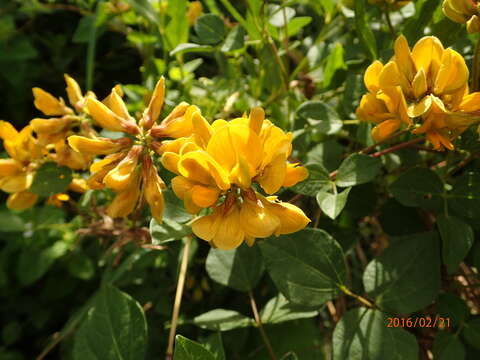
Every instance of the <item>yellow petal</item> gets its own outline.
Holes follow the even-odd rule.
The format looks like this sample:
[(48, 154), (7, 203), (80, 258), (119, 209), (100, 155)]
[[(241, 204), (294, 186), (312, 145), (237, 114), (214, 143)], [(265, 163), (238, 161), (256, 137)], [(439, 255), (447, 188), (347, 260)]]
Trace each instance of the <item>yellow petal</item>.
[(452, 49), (448, 49), (443, 53), (441, 64), (435, 82), (434, 93), (438, 95), (451, 93), (463, 87), (468, 82), (469, 72), (463, 57)]
[(278, 154), (272, 161), (268, 166), (266, 166), (262, 173), (257, 177), (257, 181), (263, 189), (267, 194), (273, 194), (277, 192), (281, 187), (284, 183), (287, 169), (286, 158), (284, 154)]
[(239, 210), (237, 206), (233, 206), (227, 213), (223, 215), (219, 224), (216, 233), (211, 241), (214, 246), (220, 249), (225, 250), (229, 250), (237, 248), (244, 240), (245, 234), (241, 220)]
[(366, 69), (364, 77), (364, 82), (367, 89), (372, 93), (376, 93), (380, 88), (379, 76), (384, 66), (383, 65), (380, 61), (376, 60)]
[(409, 46), (405, 36), (401, 35), (395, 40), (395, 60), (399, 68), (400, 72), (402, 72), (409, 81), (412, 81), (415, 75), (416, 70), (411, 55)]
[(462, 1), (454, 0), (448, 0), (443, 2), (442, 8), (445, 15), (452, 20), (458, 23), (465, 23), (467, 19), (465, 15), (455, 7), (455, 2), (460, 2)]
[(4, 140), (14, 140), (18, 135), (18, 133), (11, 123), (4, 121), (0, 120), (0, 137)]
[(190, 152), (182, 156), (178, 164), (179, 173), (183, 176), (191, 180), (207, 185), (217, 185), (220, 189), (225, 190), (230, 189), (230, 183), (228, 179), (228, 175), (224, 169), (207, 153), (200, 150), (201, 151)]
[[(92, 98), (87, 98), (87, 108), (90, 114), (94, 120), (98, 124), (105, 129), (112, 131), (123, 132), (128, 132), (134, 134), (138, 133), (138, 127), (133, 123), (127, 119), (123, 119), (111, 110), (101, 102), (97, 100)], [(123, 102), (114, 91), (111, 95), (115, 98), (116, 97)]]
[(309, 173), (306, 167), (301, 166), (300, 167), (298, 163), (291, 164), (293, 163), (289, 163), (288, 165), (287, 163), (286, 173), (283, 185), (281, 186), (288, 187), (293, 186), (298, 183), (304, 180), (308, 177)]
[(76, 81), (73, 78), (66, 74), (64, 74), (64, 78), (67, 85), (66, 90), (69, 101), (72, 106), (76, 109), (80, 111), (81, 110), (83, 106), (84, 100), (80, 87)]
[(111, 92), (109, 96), (101, 102), (120, 118), (129, 121), (134, 122), (129, 113), (126, 105), (119, 93), (119, 92), (115, 86)]
[(194, 220), (192, 224), (192, 230), (195, 235), (200, 238), (204, 240), (209, 242), (213, 239), (217, 232), (221, 221), (222, 221), (221, 210), (222, 212), (223, 207), (219, 207), (221, 208), (216, 208), (212, 214), (200, 217)]
[(190, 190), (192, 200), (194, 204), (201, 208), (206, 208), (215, 205), (218, 199), (220, 192), (218, 189), (201, 185), (194, 185)]
[(17, 161), (14, 159), (9, 158), (7, 159), (0, 159), (0, 177), (10, 176), (15, 175), (22, 171), (22, 164)]
[(418, 99), (422, 98), (425, 93), (427, 92), (428, 88), (427, 80), (426, 75), (423, 69), (423, 68), (418, 71), (413, 80), (412, 86), (413, 88), (413, 92), (416, 99)]
[(69, 185), (68, 189), (78, 193), (84, 193), (89, 190), (89, 188), (85, 179), (81, 178), (73, 178), (70, 184)]
[(106, 211), (107, 215), (113, 218), (120, 217), (125, 217), (129, 215), (134, 210), (138, 200), (140, 193), (140, 189), (138, 179), (133, 180), (135, 181), (131, 181), (130, 186), (124, 190), (118, 193), (112, 202), (109, 206)]
[(163, 167), (167, 169), (167, 170), (177, 174), (179, 173), (178, 166), (178, 162), (180, 161), (180, 157), (181, 156), (176, 153), (170, 152), (166, 152), (162, 154), (161, 162), (163, 166)]
[(141, 145), (136, 145), (132, 147), (132, 148), (124, 159), (119, 162), (116, 167), (109, 171), (107, 175), (103, 179), (104, 184), (109, 188), (114, 190), (118, 192), (119, 191), (125, 190), (136, 177), (136, 168), (138, 163), (138, 159), (140, 154), (143, 149)]
[(8, 208), (14, 210), (24, 210), (32, 207), (36, 202), (39, 196), (35, 194), (28, 191), (23, 191), (21, 192), (17, 192), (10, 195), (9, 196), (6, 203)]
[(142, 124), (146, 129), (150, 129), (157, 120), (159, 116), (164, 103), (165, 87), (165, 80), (163, 76), (162, 76), (157, 83), (155, 87), (151, 98), (148, 106), (143, 113)]
[(33, 173), (22, 173), (22, 174), (7, 176), (0, 179), (0, 189), (5, 192), (12, 193), (21, 192), (28, 189), (31, 185), (33, 180)]
[(68, 142), (71, 147), (76, 151), (81, 153), (97, 155), (106, 155), (118, 152), (130, 146), (132, 142), (132, 140), (128, 138), (112, 139), (106, 138), (102, 138), (98, 137), (93, 139), (84, 137), (82, 136), (75, 135), (68, 137)]
[(118, 153), (110, 155), (109, 155), (102, 159), (91, 164), (90, 169), (90, 173), (95, 173), (99, 171), (106, 166), (111, 165), (111, 168), (114, 168), (118, 163), (118, 162), (126, 156), (126, 153)]
[(377, 94), (377, 98), (383, 101), (391, 114), (395, 117), (399, 118), (403, 122), (407, 124), (411, 124), (411, 120), (408, 115), (407, 110), (407, 106), (405, 98), (402, 90), (400, 86), (394, 87), (385, 87), (382, 91)]
[(379, 79), (380, 88), (383, 90), (388, 87), (397, 87), (397, 86), (401, 87), (402, 91), (409, 95), (412, 91), (411, 85), (410, 83), (403, 73), (401, 73), (399, 67), (395, 61), (391, 61), (385, 65), (382, 70), (380, 74)]
[(260, 200), (253, 201), (244, 197), (244, 201), (241, 206), (240, 215), (241, 221), (245, 234), (253, 238), (265, 238), (273, 235), (280, 226), (280, 219), (265, 207)]
[(385, 105), (383, 101), (379, 100), (376, 95), (370, 93), (366, 93), (361, 99), (360, 104), (356, 111), (356, 115), (358, 119), (364, 121), (368, 121), (377, 123), (388, 119), (392, 117)]
[(264, 119), (265, 119), (265, 114), (264, 110), (260, 107), (255, 107), (254, 109), (253, 107), (249, 115), (249, 126), (256, 134), (260, 134), (260, 132), (262, 128)]
[(176, 176), (171, 180), (172, 188), (176, 196), (182, 200), (184, 200), (185, 196), (187, 192), (191, 192), (191, 190), (195, 184), (195, 183), (182, 176)]
[(378, 142), (382, 141), (386, 139), (392, 135), (396, 131), (400, 128), (400, 121), (396, 119), (391, 119), (383, 122), (379, 124), (375, 127), (372, 130), (372, 136), (375, 141)]
[(65, 116), (60, 118), (52, 118), (48, 119), (36, 118), (30, 121), (30, 124), (33, 130), (38, 134), (52, 134), (61, 132), (66, 130), (70, 125), (72, 121), (70, 117)]
[(200, 111), (196, 106), (190, 105), (186, 102), (182, 102), (174, 108), (168, 116), (158, 125), (152, 127), (151, 132), (152, 137), (165, 137), (178, 138), (185, 137), (191, 135), (193, 128), (192, 121), (192, 117), (193, 113)]
[(430, 96), (425, 96), (420, 102), (411, 104), (408, 109), (408, 115), (413, 118), (421, 116), (430, 110), (432, 103), (432, 97)]
[(145, 184), (145, 198), (150, 207), (151, 212), (153, 217), (157, 222), (161, 223), (163, 215), (164, 207), (164, 200), (162, 190), (165, 186), (163, 181), (158, 174), (156, 167), (151, 163), (151, 158), (149, 158), (148, 163), (149, 163), (148, 167), (145, 172), (147, 176), (144, 178)]
[(199, 112), (195, 112), (192, 117), (192, 122), (193, 130), (197, 144), (203, 148), (206, 148), (209, 141), (213, 133), (213, 130), (210, 125), (207, 121)]
[(434, 79), (437, 75), (438, 70), (440, 66), (441, 60), (444, 50), (443, 46), (438, 38), (431, 36), (426, 36), (417, 42), (412, 51), (412, 57), (415, 64), (417, 70), (423, 68), (428, 79), (429, 78)]
[(301, 209), (292, 204), (288, 203), (275, 201), (274, 198), (261, 198), (264, 205), (269, 211), (279, 218), (280, 222), (280, 226), (276, 229), (275, 235), (290, 234), (298, 231), (306, 227), (310, 220), (304, 213)]
[(460, 110), (464, 111), (465, 112), (475, 112), (480, 110), (480, 92), (475, 92), (464, 97), (460, 105)]
[(479, 16), (475, 15), (473, 15), (467, 22), (467, 32), (471, 34), (480, 32), (480, 20)]
[(49, 93), (35, 86), (32, 90), (34, 97), (34, 104), (37, 109), (41, 111), (46, 115), (51, 116), (65, 115), (66, 114), (72, 113), (72, 110), (65, 106), (63, 100), (59, 100)]

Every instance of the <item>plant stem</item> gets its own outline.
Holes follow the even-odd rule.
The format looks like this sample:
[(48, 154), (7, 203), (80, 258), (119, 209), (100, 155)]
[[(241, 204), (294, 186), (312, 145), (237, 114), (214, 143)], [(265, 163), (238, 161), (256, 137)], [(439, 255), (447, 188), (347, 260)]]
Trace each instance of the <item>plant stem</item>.
[(268, 351), (270, 359), (272, 360), (276, 360), (277, 359), (270, 342), (266, 333), (264, 329), (260, 318), (255, 300), (251, 291), (249, 291), (249, 295), (250, 301), (251, 306), (255, 321), (262, 337), (262, 339)]
[(372, 151), (378, 146), (387, 142), (408, 132), (408, 129), (407, 129), (396, 133), (389, 137), (372, 145), (365, 148), (359, 151), (359, 153), (367, 154)]
[(350, 291), (346, 286), (343, 285), (339, 287), (345, 294), (352, 297), (356, 299), (360, 302), (366, 306), (370, 308), (375, 308), (375, 305), (371, 302), (365, 298)]
[(402, 149), (406, 148), (421, 142), (425, 140), (425, 138), (421, 137), (420, 138), (416, 138), (412, 140), (405, 142), (401, 143), (386, 149), (375, 153), (370, 155), (372, 157), (379, 157), (396, 151)]
[(188, 237), (184, 246), (183, 251), (180, 271), (178, 279), (173, 311), (172, 315), (171, 326), (170, 330), (169, 335), (168, 345), (166, 355), (166, 360), (171, 360), (173, 357), (173, 352), (175, 336), (182, 297), (184, 287), (188, 264), (189, 252), (190, 244), (192, 240), (191, 237)]
[(92, 90), (93, 84), (93, 79), (95, 58), (97, 35), (97, 21), (99, 12), (100, 12), (102, 1), (97, 3), (95, 14), (93, 15), (93, 19), (90, 30), (87, 48), (86, 61), (86, 90)]
[(384, 13), (385, 13), (385, 16), (388, 27), (391, 34), (394, 40), (396, 39), (397, 35), (394, 27), (393, 26), (390, 15), (390, 10), (388, 4), (387, 7)]

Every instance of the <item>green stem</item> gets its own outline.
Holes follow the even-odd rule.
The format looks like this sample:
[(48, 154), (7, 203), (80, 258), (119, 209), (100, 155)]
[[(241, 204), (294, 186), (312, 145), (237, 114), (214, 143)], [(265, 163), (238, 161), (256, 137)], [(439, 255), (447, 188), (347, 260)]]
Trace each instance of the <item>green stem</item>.
[(371, 302), (365, 298), (352, 292), (352, 291), (345, 286), (341, 284), (340, 288), (345, 294), (352, 297), (356, 299), (360, 302), (366, 306), (370, 308), (375, 308), (375, 305)]
[(394, 27), (393, 26), (390, 15), (390, 10), (388, 6), (387, 6), (385, 10), (385, 15), (387, 24), (390, 32), (394, 40), (396, 39), (397, 35), (397, 34)]
[(229, 0), (220, 0), (220, 1), (234, 18), (246, 29), (248, 28), (246, 20), (241, 15), (230, 2)]
[(97, 35), (97, 21), (101, 6), (102, 0), (97, 3), (95, 14), (94, 14), (89, 36), (87, 48), (86, 63), (86, 90), (92, 90), (93, 85), (93, 81), (95, 58), (96, 47)]
[(473, 68), (472, 81), (472, 92), (476, 92), (480, 90), (480, 35), (477, 40), (472, 67)]

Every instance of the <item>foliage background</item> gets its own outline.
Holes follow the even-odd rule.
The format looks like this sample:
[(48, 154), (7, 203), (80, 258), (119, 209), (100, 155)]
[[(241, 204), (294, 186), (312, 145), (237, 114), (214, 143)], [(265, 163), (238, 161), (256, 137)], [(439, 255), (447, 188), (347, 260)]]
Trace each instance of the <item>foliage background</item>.
[[(356, 122), (354, 112), (363, 91), (363, 73), (374, 57), (387, 61), (392, 54), (393, 37), (380, 8), (358, 0), (355, 11), (333, 0), (259, 1), (202, 0), (205, 16), (189, 26), (186, 1), (0, 0), (0, 118), (12, 122), (18, 129), (40, 113), (33, 107), (31, 88), (37, 86), (64, 97), (63, 73), (75, 77), (84, 89), (92, 89), (103, 98), (115, 84), (123, 84), (131, 111), (139, 111), (158, 77), (165, 74), (168, 84), (166, 112), (182, 99), (199, 106), (206, 118), (233, 118), (255, 106), (263, 106), (274, 123), (294, 133), (294, 157), (310, 167), (311, 179), (280, 195), (285, 200), (293, 199), (312, 219), (311, 227), (326, 230), (336, 241), (318, 230), (306, 230), (296, 235), (267, 240), (249, 250), (246, 246), (229, 255), (214, 253), (204, 241), (193, 240), (178, 332), (189, 339), (208, 344), (212, 352), (219, 351), (222, 341), (226, 359), (268, 359), (267, 353), (252, 319), (248, 291), (252, 291), (260, 309), (281, 292), (299, 305), (288, 304), (282, 297), (270, 317), (264, 314), (265, 330), (279, 359), (325, 359), (339, 359), (428, 359), (478, 359), (480, 348), (479, 292), (480, 246), (478, 240), (478, 206), (480, 189), (478, 133), (472, 128), (457, 141), (457, 151), (439, 154), (420, 144), (378, 157), (357, 159), (331, 182), (329, 176), (347, 156), (372, 145), (369, 124)], [(47, 349), (49, 359), (117, 359), (116, 354), (82, 352), (97, 341), (107, 350), (114, 338), (131, 339), (129, 359), (156, 359), (165, 353), (182, 247), (182, 238), (188, 234), (187, 216), (170, 195), (166, 225), (149, 224), (149, 220), (105, 222), (94, 203), (101, 207), (112, 194), (99, 192), (75, 199), (61, 209), (46, 205), (16, 214), (0, 207), (0, 359), (33, 359)], [(462, 54), (471, 66), (476, 37), (443, 16), (439, 0), (420, 0), (390, 14), (396, 32), (405, 34), (411, 45), (425, 34), (433, 34)], [(420, 317), (425, 315), (451, 317), (452, 325), (449, 329), (427, 328), (389, 329), (384, 316)], [(311, 285), (328, 292), (322, 297), (288, 291), (282, 281), (282, 271), (311, 279)], [(223, 256), (252, 272), (235, 284), (238, 268), (224, 265)], [(187, 353), (204, 351), (179, 339), (176, 348), (188, 349), (174, 358), (191, 359)], [(164, 246), (163, 250), (141, 247), (138, 240), (147, 237), (150, 229), (154, 244)], [(352, 294), (360, 294), (384, 311), (368, 310)], [(276, 260), (286, 251), (297, 255), (279, 266)], [(92, 302), (107, 323), (92, 314), (85, 320)], [(226, 309), (236, 314), (221, 312), (198, 319), (200, 315), (216, 309)], [(143, 311), (149, 328), (143, 346)], [(130, 295), (144, 308), (141, 312), (131, 300), (116, 289)], [(310, 265), (324, 275), (307, 274)], [(106, 325), (121, 332), (103, 332)], [(411, 139), (405, 134), (398, 142)]]

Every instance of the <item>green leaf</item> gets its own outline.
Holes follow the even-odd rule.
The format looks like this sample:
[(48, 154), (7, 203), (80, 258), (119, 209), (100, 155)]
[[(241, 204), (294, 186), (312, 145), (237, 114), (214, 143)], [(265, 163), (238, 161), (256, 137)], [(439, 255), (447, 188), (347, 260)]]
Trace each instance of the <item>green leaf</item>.
[(29, 190), (30, 191), (36, 194), (44, 196), (49, 196), (63, 192), (67, 189), (72, 179), (72, 171), (68, 167), (60, 166), (54, 163), (50, 162), (43, 165), (36, 173), (32, 184)]
[(377, 58), (377, 47), (375, 37), (372, 31), (369, 23), (367, 17), (365, 10), (366, 0), (357, 0), (354, 2), (355, 6), (355, 23), (357, 32), (359, 36), (361, 42), (369, 53), (372, 60)]
[(54, 244), (47, 248), (39, 250), (32, 248), (25, 248), (20, 255), (17, 270), (17, 274), (21, 284), (24, 285), (31, 285), (43, 276), (52, 265), (54, 261), (64, 255), (68, 249), (68, 247), (64, 242), (58, 241), (54, 243)]
[(301, 121), (297, 121), (295, 125), (295, 129), (302, 128), (307, 123), (319, 132), (328, 135), (336, 133), (342, 128), (343, 124), (335, 110), (321, 101), (307, 101), (301, 104), (297, 110), (297, 115)]
[(436, 297), (440, 288), (440, 263), (439, 242), (437, 234), (432, 232), (396, 238), (392, 243), (383, 253), (368, 264), (363, 275), (364, 286), (367, 293), (375, 299), (375, 303), (381, 308), (396, 313), (407, 314), (421, 309), (429, 305)]
[[(171, 50), (178, 46), (179, 44), (186, 43), (188, 39), (188, 35), (189, 27), (187, 19), (185, 15), (187, 11), (187, 0), (176, 0), (168, 2), (167, 13), (170, 19), (165, 29), (165, 33), (164, 35), (167, 40), (168, 45), (168, 49)], [(157, 20), (155, 24), (159, 21)]]
[(206, 261), (206, 269), (209, 276), (215, 281), (225, 286), (230, 287), (239, 291), (251, 291), (262, 277), (264, 270), (264, 263), (258, 246), (249, 247), (243, 243), (241, 246), (233, 250), (223, 250), (211, 248)]
[(205, 347), (198, 343), (188, 339), (180, 335), (176, 335), (175, 340), (175, 350), (173, 360), (216, 360), (216, 357), (209, 351)]
[(184, 237), (192, 233), (191, 227), (185, 224), (181, 224), (177, 222), (171, 220), (165, 217), (160, 225), (156, 220), (152, 218), (150, 222), (150, 233), (152, 238), (152, 242), (154, 245), (158, 245), (177, 240), (180, 240)]
[(195, 30), (198, 36), (200, 44), (216, 44), (222, 41), (225, 35), (225, 26), (223, 20), (218, 15), (212, 14), (205, 14), (198, 18), (195, 24)]
[(216, 360), (226, 360), (226, 357), (223, 345), (223, 342), (221, 332), (217, 332), (209, 336), (204, 344), (205, 348), (213, 354)]
[(454, 326), (457, 326), (464, 321), (465, 321), (470, 312), (464, 300), (457, 296), (453, 294), (449, 293), (444, 293), (439, 296), (437, 303), (437, 312), (440, 317), (450, 318)]
[(190, 43), (183, 43), (178, 45), (170, 52), (171, 57), (172, 55), (179, 54), (193, 53), (202, 52), (211, 52), (216, 50), (212, 47), (208, 45), (202, 45)]
[(322, 190), (317, 193), (316, 198), (317, 202), (321, 209), (326, 215), (332, 219), (336, 219), (337, 217), (345, 207), (348, 197), (351, 188), (346, 188), (343, 192), (331, 193), (326, 190)]
[(290, 301), (294, 303), (309, 306), (318, 306), (335, 297), (340, 293), (339, 287), (346, 281), (346, 270), (343, 252), (339, 244), (328, 234), (322, 230), (308, 228), (296, 233), (263, 241), (259, 244), (266, 263), (266, 268), (279, 291)]
[(477, 349), (480, 349), (480, 318), (476, 318), (466, 323), (463, 329), (463, 335), (469, 344)]
[(159, 20), (159, 15), (157, 11), (152, 5), (152, 3), (148, 0), (126, 0), (127, 3), (132, 6), (133, 9), (151, 23), (157, 25)]
[(244, 28), (239, 25), (237, 25), (229, 32), (221, 48), (221, 51), (225, 52), (229, 52), (244, 48), (244, 39), (246, 34)]
[(263, 309), (261, 310), (260, 315), (262, 323), (267, 324), (274, 324), (294, 320), (314, 317), (319, 314), (317, 310), (308, 309), (304, 307), (290, 303), (283, 295), (279, 294), (279, 295), (269, 300)]
[(87, 317), (76, 334), (73, 352), (73, 360), (136, 360), (145, 358), (147, 335), (147, 325), (144, 313), (140, 305), (127, 294), (112, 286), (108, 285), (103, 287), (95, 298), (93, 306), (89, 311)]
[(346, 158), (339, 167), (337, 176), (336, 177), (336, 185), (343, 187), (348, 187), (370, 182), (378, 175), (382, 165), (381, 160), (364, 154), (353, 154)]
[(394, 183), (390, 185), (390, 190), (394, 197), (402, 204), (406, 206), (418, 206), (430, 209), (434, 209), (442, 206), (442, 198), (444, 190), (442, 181), (438, 175), (430, 169), (417, 167), (410, 170), (402, 174)]
[(92, 27), (95, 27), (96, 17), (92, 15), (88, 15), (81, 18), (73, 35), (72, 42), (77, 43), (88, 43), (89, 40), (91, 35), (92, 29)]
[(22, 218), (8, 210), (0, 210), (0, 232), (23, 232), (25, 229), (25, 224)]
[(446, 331), (439, 331), (436, 335), (434, 340), (433, 347), (433, 354), (435, 360), (449, 360), (453, 359), (457, 360), (461, 360), (465, 359), (465, 349), (463, 345), (455, 334), (450, 333)]
[(242, 328), (252, 326), (254, 323), (253, 319), (247, 317), (237, 312), (232, 310), (222, 309), (215, 309), (196, 317), (193, 319), (193, 323), (201, 328), (210, 330), (223, 331), (227, 331), (238, 328)]
[(343, 47), (340, 43), (336, 43), (333, 49), (328, 56), (326, 60), (326, 63), (324, 71), (323, 85), (326, 89), (331, 85), (333, 78), (337, 71), (348, 69), (344, 61), (344, 51)]
[(467, 255), (474, 241), (474, 234), (472, 229), (470, 226), (460, 219), (452, 216), (448, 216), (440, 215), (437, 219), (437, 224), (442, 241), (442, 255), (443, 261), (447, 268), (449, 274), (453, 274), (457, 270), (460, 263)]
[(377, 310), (361, 308), (357, 308), (346, 312), (334, 329), (332, 341), (333, 345), (333, 360), (418, 360), (418, 345), (414, 336), (401, 328), (393, 328), (387, 327), (388, 321), (385, 315)]
[(448, 203), (455, 212), (461, 216), (471, 219), (480, 219), (480, 213), (478, 210), (480, 207), (480, 173), (472, 172), (468, 172), (460, 177), (455, 184), (448, 198)]
[(304, 27), (311, 23), (312, 19), (311, 17), (307, 16), (299, 16), (301, 17), (296, 17), (291, 20), (287, 25), (287, 33), (288, 37), (291, 37), (295, 35)]
[(309, 171), (309, 175), (307, 179), (297, 184), (291, 188), (294, 192), (305, 195), (310, 196), (315, 196), (323, 188), (331, 183), (330, 177), (328, 172), (322, 165), (318, 164), (307, 164), (306, 167)]

